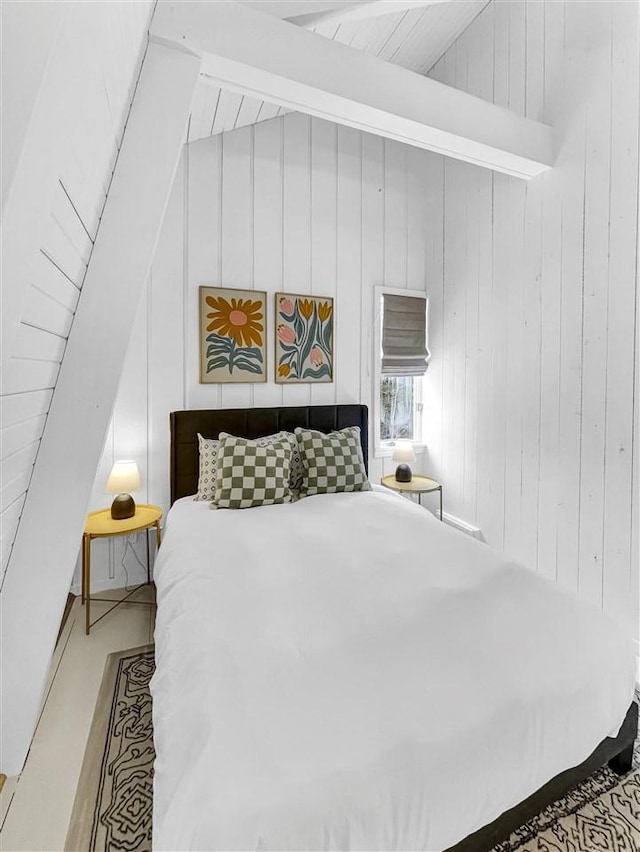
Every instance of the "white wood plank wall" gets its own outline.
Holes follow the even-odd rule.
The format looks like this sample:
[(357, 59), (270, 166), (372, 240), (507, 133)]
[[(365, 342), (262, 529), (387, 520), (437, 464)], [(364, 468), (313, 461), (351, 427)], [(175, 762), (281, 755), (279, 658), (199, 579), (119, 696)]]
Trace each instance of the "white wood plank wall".
[(555, 169), (527, 184), (449, 160), (431, 158), (429, 207), (427, 280), (431, 303), (431, 366), (427, 378), (427, 435), (432, 472), (444, 480), (446, 510), (481, 528), (488, 542), (567, 586), (611, 615), (632, 634), (638, 636), (638, 503), (632, 503), (633, 469), (638, 453), (636, 385), (638, 190), (639, 45), (637, 4), (616, 0), (584, 3), (528, 0), (493, 0), (432, 70), (435, 78), (557, 128), (558, 152)]
[[(23, 267), (3, 276), (3, 299), (22, 302), (20, 326), (9, 359), (2, 365), (1, 474), (2, 486), (0, 507), (1, 547), (1, 579), (7, 567), (43, 429), (101, 215), (144, 50), (151, 2), (60, 3), (62, 20), (55, 44), (42, 46), (51, 51), (31, 120), (32, 126), (47, 127), (47, 133), (27, 140), (22, 156), (35, 158), (39, 169), (46, 163), (41, 182), (33, 185), (31, 195), (8, 199), (7, 215), (31, 215), (30, 211), (44, 209), (45, 215), (25, 238), (24, 262), (30, 272), (25, 276)], [(11, 25), (21, 23), (17, 16)]]
[[(141, 306), (122, 381), (112, 426), (93, 491), (91, 509), (109, 505), (104, 486), (113, 458), (134, 457), (140, 465), (143, 485), (135, 499), (160, 504), (166, 512), (169, 505), (169, 412), (175, 409), (363, 402), (371, 406), (371, 358), (373, 346), (373, 288), (377, 285), (423, 289), (426, 285), (426, 243), (428, 186), (427, 153), (300, 114), (293, 113), (189, 144), (175, 184), (145, 301)], [(268, 383), (253, 385), (200, 385), (198, 379), (198, 287), (202, 284), (261, 289), (268, 291)], [(335, 383), (283, 387), (273, 381), (273, 294), (278, 290), (335, 297)], [(117, 586), (142, 576), (142, 569), (130, 548), (124, 557), (125, 541), (116, 541), (111, 555), (106, 545), (92, 562), (96, 589)], [(371, 477), (377, 481), (382, 474), (384, 461), (371, 458)], [(143, 562), (144, 540), (133, 544)]]

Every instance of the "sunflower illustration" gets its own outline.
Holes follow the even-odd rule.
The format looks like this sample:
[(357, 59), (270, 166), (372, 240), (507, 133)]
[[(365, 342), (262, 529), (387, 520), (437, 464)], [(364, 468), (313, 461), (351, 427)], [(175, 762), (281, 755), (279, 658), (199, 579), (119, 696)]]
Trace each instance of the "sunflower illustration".
[(207, 331), (213, 331), (221, 336), (232, 338), (238, 346), (250, 346), (254, 344), (258, 347), (262, 346), (262, 333), (264, 329), (262, 322), (261, 302), (248, 299), (238, 299), (232, 298), (229, 303), (225, 298), (206, 296), (206, 302), (213, 310), (207, 314), (207, 319), (212, 320), (207, 326)]

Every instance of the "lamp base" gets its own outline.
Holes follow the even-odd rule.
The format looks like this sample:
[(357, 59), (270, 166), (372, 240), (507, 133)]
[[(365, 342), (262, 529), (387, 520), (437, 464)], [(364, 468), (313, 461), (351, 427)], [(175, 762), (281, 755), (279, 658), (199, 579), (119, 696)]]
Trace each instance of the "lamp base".
[(396, 481), (405, 483), (412, 481), (412, 472), (410, 466), (407, 464), (399, 464), (396, 469), (395, 476)]
[(135, 502), (130, 494), (121, 493), (115, 497), (111, 506), (111, 517), (115, 520), (122, 520), (130, 518), (135, 515)]

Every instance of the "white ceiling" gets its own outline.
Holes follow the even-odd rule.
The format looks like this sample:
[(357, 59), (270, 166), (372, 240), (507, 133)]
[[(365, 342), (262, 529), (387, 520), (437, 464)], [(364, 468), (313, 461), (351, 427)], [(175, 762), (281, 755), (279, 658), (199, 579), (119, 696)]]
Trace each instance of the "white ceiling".
[[(363, 52), (422, 74), (427, 74), (441, 56), (470, 24), (490, 0), (450, 0), (403, 11), (352, 21), (325, 23), (311, 29), (317, 34), (340, 42)], [(211, 84), (203, 74), (196, 90), (189, 127), (188, 142), (275, 117), (289, 111), (279, 106), (239, 95)]]

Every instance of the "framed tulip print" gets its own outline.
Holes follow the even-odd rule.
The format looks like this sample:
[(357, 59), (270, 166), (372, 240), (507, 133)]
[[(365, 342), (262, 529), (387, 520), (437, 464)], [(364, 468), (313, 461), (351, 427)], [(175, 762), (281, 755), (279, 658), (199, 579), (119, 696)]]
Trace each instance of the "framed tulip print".
[(276, 293), (275, 298), (275, 381), (283, 384), (333, 381), (333, 343), (334, 309), (333, 298)]
[(199, 290), (200, 314), (200, 383), (252, 383), (265, 382), (267, 378), (265, 348), (266, 293), (262, 291), (246, 290), (201, 286)]

